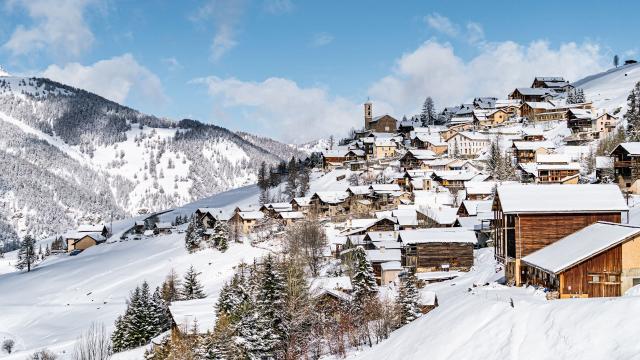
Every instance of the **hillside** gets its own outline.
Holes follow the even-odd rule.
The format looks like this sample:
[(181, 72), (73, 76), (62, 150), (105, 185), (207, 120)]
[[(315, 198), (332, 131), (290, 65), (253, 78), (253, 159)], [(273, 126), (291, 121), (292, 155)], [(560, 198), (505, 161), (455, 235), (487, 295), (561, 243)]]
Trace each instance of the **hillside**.
[(640, 64), (637, 63), (613, 68), (604, 72), (588, 76), (572, 84), (576, 87), (583, 89), (588, 100), (593, 101), (595, 108), (604, 109), (607, 111), (614, 112), (620, 107), (623, 114), (626, 110), (627, 97), (632, 88), (640, 79)]
[(45, 79), (0, 76), (0, 153), (7, 170), (0, 174), (0, 230), (6, 240), (29, 232), (37, 236), (48, 236), (68, 229), (83, 221), (104, 221), (134, 214), (170, 208), (226, 190), (254, 183), (256, 170), (261, 162), (277, 163), (286, 155), (301, 154), (292, 148), (290, 153), (282, 152), (290, 146), (272, 140), (248, 141), (251, 135), (240, 136), (224, 128), (186, 119), (178, 122), (141, 113), (88, 92)]

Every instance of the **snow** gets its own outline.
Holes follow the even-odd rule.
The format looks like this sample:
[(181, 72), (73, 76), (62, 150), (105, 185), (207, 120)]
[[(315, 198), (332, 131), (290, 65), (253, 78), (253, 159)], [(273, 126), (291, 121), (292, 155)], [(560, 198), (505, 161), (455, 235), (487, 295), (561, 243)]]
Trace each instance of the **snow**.
[(203, 334), (214, 331), (216, 319), (215, 312), (215, 305), (218, 299), (217, 297), (208, 297), (201, 299), (197, 299), (173, 302), (169, 307), (170, 312), (175, 323), (181, 329), (191, 330), (195, 323), (197, 322), (198, 333)]
[(631, 90), (640, 79), (640, 64), (630, 64), (611, 69), (601, 73), (589, 76), (572, 84), (577, 88), (582, 88), (588, 101), (592, 101), (595, 108), (602, 109), (608, 112), (615, 112), (616, 108), (621, 108), (623, 114), (626, 110), (627, 98)]
[(640, 142), (625, 142), (618, 145), (620, 146), (630, 154), (628, 155), (636, 156), (640, 156)]
[(596, 254), (598, 254), (612, 247), (640, 234), (640, 227), (628, 225), (602, 222), (598, 222), (569, 235), (529, 255), (522, 258), (523, 261), (541, 269), (554, 273), (558, 273)]
[(507, 184), (498, 186), (497, 191), (504, 213), (514, 213), (543, 212), (550, 213), (573, 212), (620, 212), (629, 210), (618, 186), (613, 184), (578, 184), (574, 185), (552, 184)]
[(402, 230), (398, 232), (400, 241), (404, 244), (414, 244), (440, 242), (449, 243), (469, 243), (476, 244), (477, 241), (476, 236), (474, 231), (465, 228), (457, 227), (452, 228), (433, 228), (409, 230)]
[(395, 359), (411, 360), (428, 358), (442, 360), (475, 359), (517, 359), (521, 360), (564, 359), (594, 360), (599, 359), (639, 359), (640, 345), (636, 338), (639, 327), (634, 319), (640, 316), (640, 302), (634, 297), (553, 300), (547, 301), (543, 293), (530, 287), (507, 287), (494, 282), (503, 276), (502, 272), (497, 272), (492, 249), (482, 249), (476, 252), (476, 264), (472, 270), (452, 280), (427, 285), (420, 292), (433, 292), (437, 295), (439, 307), (391, 334), (390, 338), (377, 345), (359, 352), (352, 353), (346, 358), (362, 360)]

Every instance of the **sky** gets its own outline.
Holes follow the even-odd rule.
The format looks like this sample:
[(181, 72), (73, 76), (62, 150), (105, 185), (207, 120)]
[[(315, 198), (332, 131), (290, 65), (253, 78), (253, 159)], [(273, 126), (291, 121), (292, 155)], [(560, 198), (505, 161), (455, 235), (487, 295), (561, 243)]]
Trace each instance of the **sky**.
[(408, 1), (186, 0), (177, 1), (85, 0), (0, 0), (0, 64), (13, 75), (42, 76), (87, 90), (149, 114), (176, 119), (189, 118), (294, 143), (310, 141), (333, 134), (339, 136), (363, 125), (362, 105), (368, 98), (374, 102), (374, 116), (388, 113), (399, 119), (417, 113), (426, 97), (431, 95), (438, 109), (482, 96), (504, 97), (515, 86), (528, 86), (534, 76), (563, 76), (572, 81), (609, 68), (616, 53), (623, 59), (640, 57), (640, 28), (635, 23), (640, 2), (560, 1)]

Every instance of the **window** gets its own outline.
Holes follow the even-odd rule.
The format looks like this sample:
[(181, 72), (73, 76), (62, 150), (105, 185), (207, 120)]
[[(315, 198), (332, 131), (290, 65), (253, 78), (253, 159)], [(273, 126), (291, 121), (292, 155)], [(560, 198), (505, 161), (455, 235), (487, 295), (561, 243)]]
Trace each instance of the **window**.
[(588, 275), (589, 279), (588, 278), (589, 283), (600, 283), (600, 276), (598, 275)]
[(640, 285), (640, 278), (633, 278), (632, 280), (633, 286)]

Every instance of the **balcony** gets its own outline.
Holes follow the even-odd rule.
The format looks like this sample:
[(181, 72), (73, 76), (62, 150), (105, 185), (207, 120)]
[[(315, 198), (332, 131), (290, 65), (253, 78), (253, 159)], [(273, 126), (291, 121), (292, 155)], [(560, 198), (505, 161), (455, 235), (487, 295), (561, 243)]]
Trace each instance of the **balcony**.
[(614, 167), (617, 168), (627, 168), (631, 167), (633, 162), (628, 160), (626, 161), (620, 161), (616, 160), (615, 162), (614, 160)]

